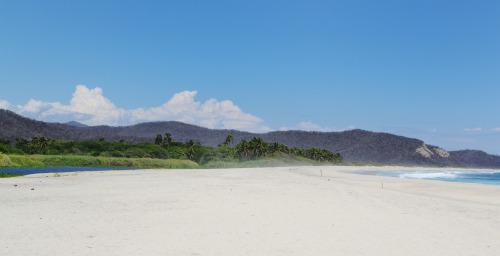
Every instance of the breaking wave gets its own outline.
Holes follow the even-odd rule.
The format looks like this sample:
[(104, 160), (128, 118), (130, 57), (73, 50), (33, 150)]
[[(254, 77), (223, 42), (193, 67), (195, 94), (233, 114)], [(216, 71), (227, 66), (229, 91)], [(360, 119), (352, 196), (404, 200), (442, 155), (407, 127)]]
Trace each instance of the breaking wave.
[(444, 179), (442, 178), (449, 179), (454, 179), (459, 177), (463, 174), (460, 172), (450, 172), (447, 171), (443, 172), (410, 172), (399, 174), (399, 177), (402, 178), (424, 179)]
[[(443, 171), (388, 171), (378, 172), (374, 175), (385, 176), (415, 179), (419, 179), (436, 180), (457, 182), (470, 183), (474, 183), (494, 185), (500, 185), (500, 170), (496, 171), (473, 170), (469, 171), (441, 170)], [(365, 174), (370, 174), (368, 173), (362, 173)]]

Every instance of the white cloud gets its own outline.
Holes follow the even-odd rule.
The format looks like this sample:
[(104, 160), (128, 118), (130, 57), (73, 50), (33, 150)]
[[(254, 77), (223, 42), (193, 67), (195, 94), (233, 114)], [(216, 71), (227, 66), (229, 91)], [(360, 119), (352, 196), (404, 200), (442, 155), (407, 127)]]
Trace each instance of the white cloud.
[(195, 100), (198, 91), (186, 91), (177, 93), (169, 100), (161, 106), (145, 109), (141, 108), (128, 110), (115, 106), (110, 100), (103, 96), (103, 90), (99, 87), (90, 89), (83, 85), (78, 85), (68, 106), (57, 102), (43, 102), (32, 99), (25, 105), (20, 105), (13, 108), (7, 101), (0, 101), (0, 107), (8, 108), (20, 114), (34, 118), (54, 122), (66, 122), (74, 120), (89, 125), (128, 125), (146, 121), (163, 121), (174, 120), (217, 129), (234, 129), (258, 132), (265, 132), (271, 130), (267, 127), (262, 125), (263, 120), (257, 117), (242, 111), (239, 107), (229, 100), (221, 101), (212, 98), (203, 103)]
[(292, 130), (314, 131), (329, 132), (338, 131), (342, 131), (355, 129), (356, 128), (352, 125), (344, 129), (340, 129), (335, 127), (325, 127), (315, 124), (310, 121), (305, 122), (304, 120), (303, 122), (301, 122), (297, 125), (293, 127), (281, 127), (280, 129), (281, 131)]
[(496, 127), (498, 128), (494, 128), (493, 131), (500, 132), (500, 127)]
[(0, 109), (5, 109), (9, 110), (11, 106), (11, 105), (8, 101), (2, 100), (0, 100)]
[(430, 130), (431, 133), (435, 133), (439, 130), (435, 129)]
[(463, 130), (465, 131), (482, 131), (482, 128), (478, 127), (479, 128), (467, 128)]

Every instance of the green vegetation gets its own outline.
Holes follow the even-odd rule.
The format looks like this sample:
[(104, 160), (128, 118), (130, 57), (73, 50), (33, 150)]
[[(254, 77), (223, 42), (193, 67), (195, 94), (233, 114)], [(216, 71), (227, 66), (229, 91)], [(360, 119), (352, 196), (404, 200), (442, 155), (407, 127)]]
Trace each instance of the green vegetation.
[(142, 168), (152, 168), (187, 169), (198, 168), (198, 164), (189, 160), (173, 159), (133, 158), (107, 157), (78, 156), (70, 155), (11, 155), (12, 164), (7, 167), (42, 168), (48, 166), (83, 166), (106, 167), (119, 167)]
[(25, 176), (22, 174), (18, 174), (4, 173), (0, 172), (0, 178), (6, 178), (10, 177)]
[(286, 145), (277, 143), (268, 143), (259, 138), (254, 137), (249, 141), (243, 140), (233, 147), (229, 146), (234, 139), (229, 135), (225, 142), (216, 149), (208, 149), (200, 159), (200, 163), (209, 167), (215, 163), (226, 162), (226, 165), (232, 166), (232, 162), (240, 161), (239, 166), (248, 161), (253, 162), (246, 164), (250, 166), (261, 166), (256, 161), (272, 163), (281, 161), (281, 165), (285, 164), (294, 165), (293, 163), (309, 164), (316, 164), (319, 162), (332, 164), (337, 164), (342, 162), (342, 158), (340, 154), (331, 152), (327, 150), (314, 148), (307, 149), (289, 148)]
[(248, 161), (240, 161), (237, 159), (231, 161), (227, 160), (213, 160), (204, 165), (203, 167), (208, 168), (243, 168), (266, 167), (270, 167), (293, 166), (309, 166), (326, 164), (315, 161), (301, 157), (297, 157), (290, 155), (280, 154), (276, 154), (267, 157), (256, 160)]
[(153, 142), (133, 143), (121, 141), (113, 142), (102, 139), (95, 141), (68, 141), (48, 139), (41, 137), (34, 137), (30, 140), (23, 138), (17, 138), (13, 141), (0, 138), (0, 151), (10, 155), (2, 155), (0, 167), (44, 167), (48, 165), (63, 166), (131, 167), (136, 168), (196, 168), (200, 165), (208, 168), (273, 166), (296, 165), (338, 164), (342, 162), (341, 155), (327, 150), (315, 148), (306, 149), (290, 148), (283, 144), (275, 143), (268, 143), (259, 138), (254, 137), (249, 141), (244, 140), (233, 146), (234, 138), (230, 135), (216, 148), (206, 147), (191, 140), (185, 143), (173, 141), (171, 134), (165, 133), (163, 137), (160, 133), (155, 137)]

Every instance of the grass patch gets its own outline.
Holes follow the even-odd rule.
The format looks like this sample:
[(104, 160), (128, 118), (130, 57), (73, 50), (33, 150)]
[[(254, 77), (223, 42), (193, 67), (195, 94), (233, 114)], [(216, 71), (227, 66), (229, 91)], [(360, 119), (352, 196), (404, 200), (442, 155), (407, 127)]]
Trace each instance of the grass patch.
[(12, 177), (25, 176), (22, 174), (18, 174), (4, 173), (0, 172), (0, 178), (7, 178)]
[(159, 168), (174, 169), (188, 169), (199, 168), (198, 164), (189, 160), (171, 159), (134, 158), (102, 157), (83, 156), (65, 155), (10, 155), (11, 164), (7, 167), (28, 168), (42, 168), (48, 166), (81, 166), (104, 167), (116, 167), (139, 168), (154, 168), (161, 169)]
[(295, 157), (291, 158), (287, 156), (279, 155), (272, 155), (261, 159), (246, 161), (231, 160), (225, 161), (220, 160), (216, 161), (211, 161), (201, 166), (203, 168), (216, 168), (247, 168), (270, 167), (275, 167), (298, 166), (312, 166), (325, 165), (319, 162), (301, 157)]
[(189, 160), (171, 159), (135, 158), (103, 157), (99, 157), (72, 155), (9, 155), (10, 165), (1, 167), (20, 168), (43, 168), (49, 166), (70, 166), (83, 167), (87, 166), (98, 167), (115, 167), (136, 168), (159, 169), (185, 169), (206, 168), (210, 169), (221, 168), (247, 168), (270, 167), (303, 166), (331, 165), (331, 163), (322, 163), (312, 160), (306, 158), (281, 154), (275, 154), (255, 160), (241, 161), (235, 159), (229, 160), (221, 160), (211, 161), (201, 166), (194, 162)]

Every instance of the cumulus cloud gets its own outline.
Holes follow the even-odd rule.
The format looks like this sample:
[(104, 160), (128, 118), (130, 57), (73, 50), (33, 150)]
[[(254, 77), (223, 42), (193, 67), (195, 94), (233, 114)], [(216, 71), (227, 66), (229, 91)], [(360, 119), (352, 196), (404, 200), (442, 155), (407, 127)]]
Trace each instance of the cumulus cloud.
[(280, 129), (281, 131), (292, 130), (314, 131), (329, 132), (338, 131), (342, 131), (355, 129), (354, 125), (353, 127), (352, 125), (346, 128), (342, 129), (343, 128), (330, 127), (322, 126), (315, 124), (310, 121), (302, 121), (297, 125), (293, 127), (281, 127)]
[(0, 100), (0, 109), (10, 109), (11, 105), (9, 102), (4, 100)]
[(482, 131), (482, 128), (478, 127), (479, 128), (467, 128), (463, 130), (465, 131)]
[(103, 90), (98, 87), (90, 89), (83, 85), (78, 85), (68, 106), (57, 102), (44, 102), (32, 99), (25, 105), (13, 106), (6, 101), (0, 101), (0, 107), (12, 110), (20, 114), (30, 117), (52, 122), (60, 122), (77, 121), (89, 125), (128, 125), (146, 121), (163, 121), (174, 120), (216, 129), (234, 129), (258, 132), (270, 131), (268, 127), (262, 125), (263, 120), (257, 117), (242, 111), (239, 107), (229, 100), (222, 101), (212, 98), (203, 103), (195, 100), (198, 91), (186, 91), (174, 94), (172, 98), (159, 107), (131, 109), (119, 108), (103, 95)]
[(26, 104), (23, 106), (18, 106), (17, 108), (19, 113), (23, 114), (27, 113), (28, 114), (43, 112), (52, 108), (52, 105), (49, 103), (44, 102), (35, 100), (34, 99), (30, 99), (27, 104)]

